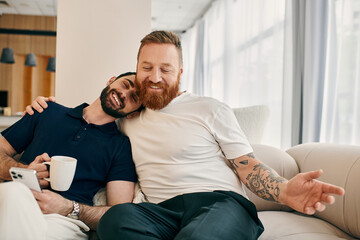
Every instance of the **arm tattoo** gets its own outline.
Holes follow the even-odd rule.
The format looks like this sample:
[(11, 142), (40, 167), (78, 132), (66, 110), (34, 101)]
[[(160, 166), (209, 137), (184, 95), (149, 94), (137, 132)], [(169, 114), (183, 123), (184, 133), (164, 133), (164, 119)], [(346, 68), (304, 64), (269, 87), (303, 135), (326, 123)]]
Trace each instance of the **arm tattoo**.
[[(231, 164), (231, 166), (235, 174), (240, 178), (237, 172), (237, 169), (240, 167), (235, 163), (235, 159), (229, 159), (229, 161)], [(240, 160), (239, 164), (246, 165), (248, 165), (248, 160), (246, 159), (241, 161)], [(248, 153), (250, 154), (245, 155), (251, 158), (255, 158), (254, 154), (252, 153)]]
[(240, 177), (237, 172), (238, 166), (235, 162), (235, 159), (229, 159), (229, 161), (231, 164), (231, 168), (235, 174), (240, 180)]
[[(235, 163), (235, 159), (229, 159), (230, 162), (232, 166), (235, 170), (240, 167)], [(239, 162), (239, 163), (243, 165), (248, 165), (248, 160), (246, 159)], [(254, 154), (252, 153), (248, 153), (250, 154), (245, 155), (251, 158), (255, 158)]]
[(286, 180), (278, 175), (277, 175), (275, 171), (264, 164), (260, 163), (255, 165), (252, 172), (247, 176), (245, 184), (250, 190), (258, 196), (264, 199), (272, 201), (278, 201), (280, 193), (279, 184)]
[(248, 165), (248, 160), (244, 160), (242, 161), (238, 162), (243, 165)]

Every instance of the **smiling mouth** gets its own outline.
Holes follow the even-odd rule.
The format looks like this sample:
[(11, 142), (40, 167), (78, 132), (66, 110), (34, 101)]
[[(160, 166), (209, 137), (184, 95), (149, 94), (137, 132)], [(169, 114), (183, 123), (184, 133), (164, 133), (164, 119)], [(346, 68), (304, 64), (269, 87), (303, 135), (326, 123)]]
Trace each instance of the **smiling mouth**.
[(147, 86), (151, 89), (156, 90), (161, 90), (164, 88), (160, 87), (162, 86), (152, 85)]
[(121, 99), (119, 99), (117, 94), (114, 92), (111, 94), (113, 98), (117, 105), (121, 108), (122, 106), (122, 101), (119, 100)]

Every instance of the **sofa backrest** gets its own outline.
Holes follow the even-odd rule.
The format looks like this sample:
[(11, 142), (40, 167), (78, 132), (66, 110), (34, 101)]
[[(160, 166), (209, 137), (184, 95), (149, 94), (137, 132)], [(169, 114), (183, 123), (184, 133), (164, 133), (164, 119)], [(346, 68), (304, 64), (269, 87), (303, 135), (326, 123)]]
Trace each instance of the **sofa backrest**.
[(360, 146), (343, 145), (337, 144), (315, 143), (309, 143), (296, 146), (286, 151), (296, 160), (301, 172), (314, 171), (312, 170), (323, 169), (324, 173), (319, 179), (319, 180), (340, 186), (345, 189), (345, 196), (335, 196), (335, 203), (327, 207), (324, 212), (318, 212), (314, 215), (337, 226), (341, 229), (357, 238), (360, 238)]
[(255, 105), (253, 106), (237, 108), (233, 108), (233, 111), (241, 128), (251, 144), (260, 144), (263, 136), (263, 134), (267, 124), (270, 112), (269, 108), (265, 105)]

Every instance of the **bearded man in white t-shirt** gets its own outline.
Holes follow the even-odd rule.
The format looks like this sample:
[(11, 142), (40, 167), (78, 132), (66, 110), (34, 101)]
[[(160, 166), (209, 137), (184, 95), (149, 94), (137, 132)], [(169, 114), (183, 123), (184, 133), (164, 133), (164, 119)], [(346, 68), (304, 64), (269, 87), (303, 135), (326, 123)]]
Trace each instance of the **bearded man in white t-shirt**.
[(231, 109), (226, 105), (212, 98), (196, 96), (190, 93), (179, 91), (180, 79), (183, 71), (181, 42), (174, 33), (163, 31), (156, 31), (149, 34), (142, 39), (138, 55), (137, 72), (135, 84), (140, 93), (140, 98), (145, 108), (138, 117), (123, 121), (121, 128), (130, 138), (138, 180), (146, 201), (138, 204), (130, 203), (116, 205), (109, 209), (100, 220), (97, 230), (101, 240), (112, 239), (142, 240), (159, 239), (174, 239), (178, 240), (207, 239), (257, 239), (263, 231), (263, 227), (257, 215), (255, 206), (248, 200), (244, 190), (244, 185), (261, 198), (287, 205), (302, 213), (311, 214), (325, 209), (324, 203), (332, 204), (334, 200), (332, 194), (343, 195), (344, 191), (342, 188), (315, 180), (322, 174), (321, 170), (299, 174), (290, 180), (285, 179), (256, 158), (250, 145), (239, 126)]
[(132, 151), (140, 186), (148, 202), (137, 204), (122, 204), (112, 207), (102, 218), (98, 226), (99, 239), (187, 239), (257, 239), (263, 231), (263, 227), (257, 215), (255, 206), (248, 200), (244, 190), (244, 185), (260, 197), (283, 204), (285, 204), (302, 213), (311, 214), (325, 209), (324, 203), (334, 203), (334, 198), (331, 194), (344, 195), (342, 188), (314, 180), (322, 174), (321, 170), (300, 174), (289, 180), (283, 178), (256, 158), (250, 145), (239, 126), (231, 109), (226, 105), (212, 98), (196, 96), (190, 93), (178, 91), (180, 80), (183, 70), (181, 42), (174, 33), (163, 31), (156, 31), (149, 34), (142, 39), (138, 55), (136, 82), (144, 108), (139, 117), (123, 122), (122, 129), (131, 141)]

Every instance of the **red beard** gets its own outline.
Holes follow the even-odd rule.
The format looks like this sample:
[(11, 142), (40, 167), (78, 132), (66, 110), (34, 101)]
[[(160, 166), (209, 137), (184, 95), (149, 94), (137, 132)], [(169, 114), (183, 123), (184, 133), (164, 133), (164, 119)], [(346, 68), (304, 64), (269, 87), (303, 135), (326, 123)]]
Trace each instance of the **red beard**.
[[(135, 83), (136, 87), (139, 91), (140, 100), (141, 100), (143, 105), (148, 108), (155, 110), (159, 110), (167, 106), (177, 95), (179, 91), (179, 85), (180, 77), (178, 77), (178, 79), (175, 85), (171, 86), (170, 86), (166, 83), (153, 83), (149, 80), (145, 80), (140, 84), (136, 79)], [(147, 92), (149, 86), (155, 86), (160, 88), (163, 89), (162, 92), (157, 93), (151, 92)]]

